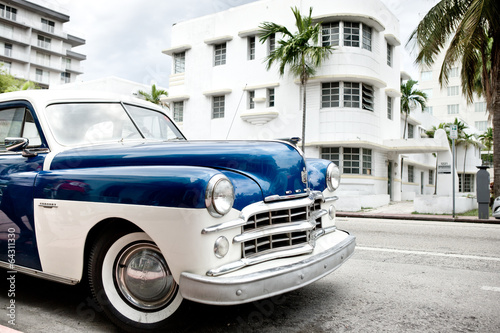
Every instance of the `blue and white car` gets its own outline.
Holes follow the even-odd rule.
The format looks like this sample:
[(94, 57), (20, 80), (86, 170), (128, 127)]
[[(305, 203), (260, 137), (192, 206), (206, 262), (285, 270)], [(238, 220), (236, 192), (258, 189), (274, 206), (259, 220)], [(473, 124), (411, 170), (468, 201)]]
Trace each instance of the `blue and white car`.
[(1, 267), (68, 284), (89, 283), (93, 296), (108, 317), (118, 326), (127, 330), (155, 330), (167, 325), (170, 317), (185, 299), (208, 304), (223, 305), (246, 303), (287, 292), (311, 283), (332, 272), (350, 257), (355, 247), (355, 237), (335, 227), (335, 193), (340, 181), (340, 171), (334, 163), (319, 159), (306, 159), (294, 145), (283, 141), (188, 141), (161, 108), (138, 99), (99, 93), (60, 91), (26, 91), (0, 94), (0, 261)]

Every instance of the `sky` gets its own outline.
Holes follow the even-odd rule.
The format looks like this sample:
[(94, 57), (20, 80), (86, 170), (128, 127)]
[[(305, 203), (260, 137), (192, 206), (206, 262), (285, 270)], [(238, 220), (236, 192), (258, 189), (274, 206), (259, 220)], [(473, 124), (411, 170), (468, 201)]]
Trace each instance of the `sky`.
[[(171, 69), (171, 57), (160, 52), (172, 46), (170, 42), (171, 27), (175, 23), (225, 10), (233, 7), (252, 2), (257, 0), (184, 0), (180, 1), (170, 0), (33, 0), (70, 15), (70, 21), (63, 26), (66, 32), (86, 40), (86, 44), (73, 49), (73, 51), (87, 55), (87, 59), (82, 64), (84, 74), (79, 76), (78, 81), (85, 81), (114, 76), (148, 85), (155, 84), (163, 88), (168, 88), (168, 80)], [(436, 0), (381, 0), (400, 20), (400, 39), (402, 43), (402, 69), (410, 74), (414, 79), (418, 79), (417, 69), (414, 65), (410, 53), (404, 46), (410, 34), (427, 11), (439, 1)]]

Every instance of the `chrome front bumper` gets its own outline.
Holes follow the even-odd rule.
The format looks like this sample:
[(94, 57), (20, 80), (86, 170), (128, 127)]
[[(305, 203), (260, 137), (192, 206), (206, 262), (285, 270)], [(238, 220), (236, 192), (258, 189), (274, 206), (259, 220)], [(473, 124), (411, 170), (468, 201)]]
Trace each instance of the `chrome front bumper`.
[(295, 263), (248, 274), (235, 276), (213, 277), (199, 275), (185, 272), (181, 274), (179, 285), (182, 296), (186, 299), (201, 303), (217, 305), (230, 305), (246, 303), (270, 297), (300, 288), (317, 280), (327, 275), (335, 270), (353, 254), (355, 246), (355, 237), (350, 235), (334, 247)]

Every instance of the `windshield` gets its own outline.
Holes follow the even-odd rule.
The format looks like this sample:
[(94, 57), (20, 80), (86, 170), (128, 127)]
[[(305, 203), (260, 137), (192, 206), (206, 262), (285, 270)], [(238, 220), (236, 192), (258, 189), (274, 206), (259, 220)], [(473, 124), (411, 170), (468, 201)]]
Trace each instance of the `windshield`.
[(183, 136), (167, 116), (158, 111), (128, 104), (112, 103), (71, 103), (67, 104), (55, 104), (47, 106), (46, 113), (49, 125), (57, 142), (66, 146), (135, 140), (140, 139), (145, 139), (166, 141), (173, 140), (184, 140)]

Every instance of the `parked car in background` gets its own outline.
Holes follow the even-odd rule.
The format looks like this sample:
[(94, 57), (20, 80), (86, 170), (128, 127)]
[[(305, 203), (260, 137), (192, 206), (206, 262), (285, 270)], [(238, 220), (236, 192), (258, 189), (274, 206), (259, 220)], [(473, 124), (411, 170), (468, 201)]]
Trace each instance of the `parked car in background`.
[(62, 91), (25, 91), (0, 95), (0, 227), (0, 267), (68, 284), (78, 284), (87, 277), (94, 298), (113, 322), (124, 330), (155, 330), (169, 324), (169, 318), (185, 299), (208, 304), (225, 305), (245, 303), (280, 294), (307, 285), (332, 272), (350, 257), (355, 247), (355, 237), (335, 227), (335, 193), (340, 181), (340, 171), (334, 163), (319, 159), (306, 159), (298, 148), (285, 141), (188, 141), (161, 108), (138, 99), (97, 93)]
[(492, 216), (498, 219), (500, 219), (500, 197), (496, 197), (494, 201), (492, 207)]

